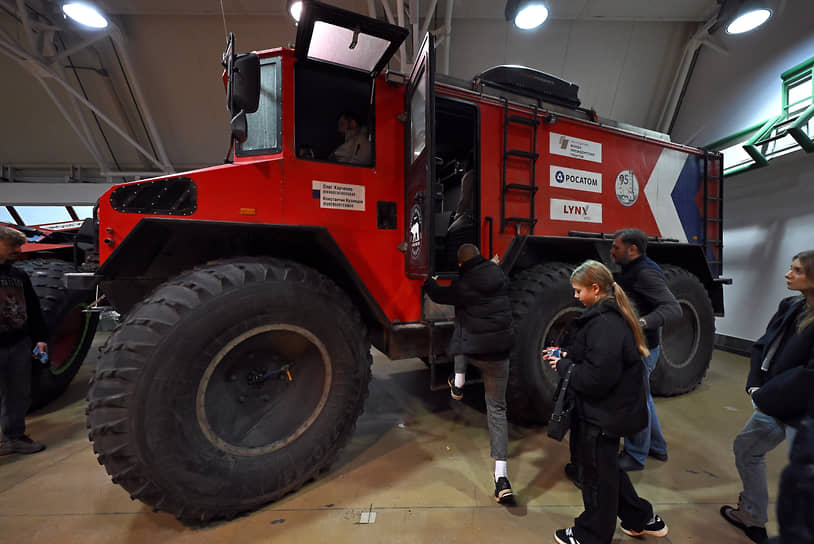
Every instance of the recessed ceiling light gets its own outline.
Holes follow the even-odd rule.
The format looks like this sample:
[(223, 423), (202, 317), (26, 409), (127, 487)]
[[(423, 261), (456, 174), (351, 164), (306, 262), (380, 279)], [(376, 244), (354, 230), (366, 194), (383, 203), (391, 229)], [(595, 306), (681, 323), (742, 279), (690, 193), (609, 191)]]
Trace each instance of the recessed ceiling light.
[(62, 5), (62, 10), (65, 15), (80, 24), (95, 29), (102, 29), (107, 27), (109, 23), (106, 17), (93, 5), (83, 2), (68, 2)]

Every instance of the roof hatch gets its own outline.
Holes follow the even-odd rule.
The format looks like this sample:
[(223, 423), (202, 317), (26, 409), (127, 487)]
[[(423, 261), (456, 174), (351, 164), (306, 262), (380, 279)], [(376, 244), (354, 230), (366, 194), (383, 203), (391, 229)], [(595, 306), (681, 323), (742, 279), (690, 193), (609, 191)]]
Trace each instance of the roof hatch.
[(387, 64), (408, 34), (407, 29), (352, 12), (318, 2), (306, 0), (303, 4), (302, 12), (297, 31), (295, 54), (297, 58), (326, 63), (366, 73), (371, 77), (376, 77)]

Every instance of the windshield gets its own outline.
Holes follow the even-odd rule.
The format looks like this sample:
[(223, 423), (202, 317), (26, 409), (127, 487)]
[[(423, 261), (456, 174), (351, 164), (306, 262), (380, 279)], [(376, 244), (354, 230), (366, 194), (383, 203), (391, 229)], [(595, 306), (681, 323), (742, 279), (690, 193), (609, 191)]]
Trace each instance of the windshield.
[(246, 141), (238, 146), (237, 155), (241, 156), (278, 153), (281, 151), (281, 80), (280, 57), (261, 60), (261, 73), (260, 82), (261, 88), (259, 106), (257, 112), (247, 115), (248, 137)]

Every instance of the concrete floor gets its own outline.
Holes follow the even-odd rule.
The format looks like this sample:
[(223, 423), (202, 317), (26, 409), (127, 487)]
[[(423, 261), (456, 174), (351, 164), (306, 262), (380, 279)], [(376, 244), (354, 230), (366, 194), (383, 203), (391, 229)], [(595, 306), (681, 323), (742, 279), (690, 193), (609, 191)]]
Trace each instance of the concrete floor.
[[(370, 397), (352, 440), (325, 476), (277, 502), (238, 519), (201, 528), (187, 528), (167, 513), (155, 513), (141, 502), (133, 502), (123, 489), (113, 484), (93, 454), (84, 424), (85, 397), (92, 360), (87, 363), (64, 396), (28, 418), (28, 433), (49, 446), (40, 455), (0, 457), (0, 542), (165, 543), (204, 542), (319, 542), (330, 539), (331, 544), (370, 542), (553, 542), (554, 529), (569, 526), (582, 509), (580, 493), (562, 475), (569, 448), (546, 437), (544, 430), (511, 426), (509, 474), (517, 500), (517, 507), (498, 506), (493, 499), (492, 468), (481, 387), (467, 387), (465, 402), (451, 401), (447, 391), (429, 392), (429, 373), (419, 360), (391, 362), (379, 354), (374, 359)], [(652, 502), (671, 530), (665, 539), (645, 538), (638, 541), (673, 543), (749, 543), (748, 539), (723, 521), (718, 512), (720, 504), (736, 502), (740, 486), (731, 451), (732, 440), (752, 411), (743, 389), (748, 360), (716, 350), (707, 378), (696, 391), (680, 397), (655, 400), (670, 450), (667, 464), (650, 460), (645, 471), (631, 474), (638, 492)], [(769, 456), (769, 488), (775, 501), (779, 473), (786, 461), (787, 450), (783, 445)], [(375, 524), (360, 524), (361, 514), (375, 511)], [(768, 533), (777, 534), (772, 501)], [(617, 531), (614, 543), (636, 541)]]

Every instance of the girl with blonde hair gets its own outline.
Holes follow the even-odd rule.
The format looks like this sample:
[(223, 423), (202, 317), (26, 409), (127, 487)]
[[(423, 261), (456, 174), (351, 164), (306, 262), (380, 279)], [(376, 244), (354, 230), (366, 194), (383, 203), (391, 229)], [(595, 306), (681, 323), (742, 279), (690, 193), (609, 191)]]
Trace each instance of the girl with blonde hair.
[(575, 297), (587, 307), (576, 321), (570, 344), (560, 359), (547, 354), (543, 356), (562, 378), (570, 372), (569, 389), (574, 396), (576, 406), (570, 441), (575, 441), (575, 459), (582, 474), (584, 512), (576, 518), (574, 526), (555, 531), (555, 540), (560, 544), (611, 544), (616, 526), (616, 517), (621, 518), (621, 530), (631, 536), (650, 535), (660, 537), (667, 536), (668, 528), (648, 501), (638, 496), (627, 474), (619, 466), (618, 454), (621, 437), (640, 431), (648, 424), (644, 366), (640, 359), (649, 353), (637, 317), (624, 290), (614, 282), (611, 272), (600, 262), (589, 260), (577, 267), (570, 277)]

